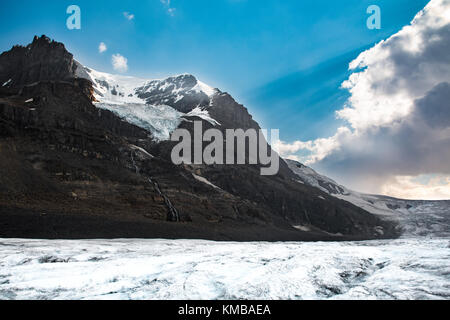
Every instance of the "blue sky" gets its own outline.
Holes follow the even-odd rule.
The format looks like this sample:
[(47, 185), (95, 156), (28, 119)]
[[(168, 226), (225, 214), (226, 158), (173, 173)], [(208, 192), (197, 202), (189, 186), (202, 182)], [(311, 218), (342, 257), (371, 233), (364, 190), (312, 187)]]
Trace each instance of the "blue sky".
[[(333, 133), (339, 124), (335, 119), (334, 111), (341, 108), (347, 97), (346, 92), (339, 89), (340, 83), (348, 77), (347, 66), (360, 52), (396, 32), (404, 25), (409, 23), (416, 13), (425, 6), (427, 0), (347, 0), (343, 1), (327, 0), (304, 1), (254, 0), (180, 0), (117, 1), (113, 0), (103, 1), (22, 1), (2, 1), (0, 15), (0, 26), (2, 33), (0, 40), (0, 51), (8, 50), (14, 44), (28, 44), (35, 34), (44, 34), (64, 43), (80, 62), (101, 71), (114, 72), (111, 65), (111, 54), (119, 53), (128, 59), (128, 75), (156, 78), (182, 73), (192, 73), (205, 82), (230, 93), (240, 102), (246, 105), (264, 128), (280, 128), (282, 140), (311, 139)], [(382, 15), (382, 30), (369, 30), (366, 26), (367, 15), (366, 10), (370, 4), (380, 5)], [(74, 3), (81, 8), (82, 30), (68, 30), (65, 25), (67, 17), (66, 8)], [(109, 47), (107, 52), (99, 55), (98, 46), (101, 41)], [(124, 17), (123, 12), (134, 14), (134, 19), (129, 20)]]

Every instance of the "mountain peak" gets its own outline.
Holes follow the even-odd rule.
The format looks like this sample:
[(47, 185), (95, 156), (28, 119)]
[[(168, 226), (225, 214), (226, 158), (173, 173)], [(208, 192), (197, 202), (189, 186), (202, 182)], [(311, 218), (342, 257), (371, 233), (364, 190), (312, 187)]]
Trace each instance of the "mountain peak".
[(33, 42), (30, 44), (34, 44), (42, 42), (49, 43), (53, 42), (52, 41), (50, 38), (45, 35), (43, 35), (40, 37), (36, 35), (35, 35), (33, 39)]
[(77, 68), (76, 73), (77, 77), (89, 79), (92, 82), (96, 98), (99, 102), (111, 104), (125, 104), (166, 105), (172, 107), (181, 112), (189, 112), (198, 107), (206, 107), (210, 105), (212, 97), (220, 91), (200, 81), (194, 76), (188, 73), (172, 76), (162, 79), (145, 79), (127, 76), (115, 75), (97, 71), (91, 68), (83, 67), (76, 61)]
[[(165, 141), (176, 128), (195, 132), (193, 121), (203, 120), (205, 130), (215, 126), (218, 130), (259, 128), (245, 107), (237, 103), (231, 96), (211, 88), (188, 73), (159, 80), (148, 80), (99, 72), (80, 65), (62, 45), (44, 36), (35, 38), (29, 46), (16, 48), (0, 55), (0, 133), (5, 138), (1, 145), (0, 160), (0, 185), (8, 196), (2, 198), (2, 205), (15, 211), (7, 224), (21, 227), (30, 236), (29, 226), (33, 225), (39, 234), (45, 236), (54, 235), (54, 230), (71, 230), (66, 235), (78, 237), (87, 236), (86, 229), (96, 238), (106, 234), (113, 237), (134, 236), (169, 237), (189, 228), (189, 235), (196, 237), (217, 238), (218, 234), (225, 239), (274, 240), (337, 239), (379, 238), (397, 234), (393, 224), (385, 222), (357, 207), (334, 198), (318, 189), (299, 182), (283, 161), (278, 175), (261, 177), (259, 165), (175, 165), (170, 157), (174, 141)], [(48, 224), (50, 233), (42, 232), (42, 223), (23, 224), (22, 212), (15, 212), (17, 205), (24, 210), (30, 210), (29, 216), (38, 217), (44, 212), (57, 218), (58, 225)], [(101, 219), (104, 233), (91, 223), (97, 214)], [(186, 222), (168, 229), (167, 221)], [(295, 226), (307, 226), (312, 232), (298, 231)], [(93, 105), (92, 90), (98, 101)]]
[(67, 54), (71, 55), (66, 49), (64, 44), (60, 42), (58, 42), (50, 38), (45, 35), (39, 36), (35, 35), (32, 42), (28, 44), (25, 48), (30, 52), (40, 51), (44, 51), (48, 53), (49, 54), (54, 54), (53, 50), (59, 50), (59, 52), (54, 52), (57, 54)]
[(23, 86), (28, 85), (42, 81), (62, 81), (75, 78), (75, 69), (73, 55), (66, 50), (64, 44), (52, 40), (43, 34), (41, 37), (35, 36), (32, 42), (25, 47), (21, 46), (15, 46), (10, 50), (1, 54), (0, 59), (0, 83), (8, 82), (8, 87), (15, 87), (19, 88)]

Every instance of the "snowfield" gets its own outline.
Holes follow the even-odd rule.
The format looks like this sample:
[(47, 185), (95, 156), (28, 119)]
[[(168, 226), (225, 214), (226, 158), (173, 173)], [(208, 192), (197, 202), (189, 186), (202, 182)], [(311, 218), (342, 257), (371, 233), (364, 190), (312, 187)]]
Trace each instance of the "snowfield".
[(189, 240), (103, 240), (67, 241), (23, 240), (5, 239), (0, 241), (0, 299), (450, 299), (450, 240), (424, 238), (389, 241), (310, 243), (224, 243)]
[[(188, 121), (185, 117), (197, 117), (206, 121), (215, 126), (220, 124), (209, 115), (208, 111), (198, 106), (186, 113), (180, 112), (174, 108), (174, 104), (191, 95), (204, 94), (211, 106), (213, 96), (219, 91), (187, 74), (180, 75), (158, 80), (148, 80), (134, 77), (104, 73), (82, 66), (79, 62), (75, 62), (77, 66), (76, 76), (92, 81), (96, 102), (94, 103), (97, 108), (111, 111), (125, 121), (151, 132), (154, 139), (159, 142), (169, 140), (172, 132), (179, 126), (182, 121)], [(148, 103), (145, 97), (147, 95), (158, 97), (158, 103)]]
[[(403, 207), (395, 211), (400, 217), (404, 233), (401, 239), (357, 242), (289, 242), (281, 243), (254, 242), (246, 243), (201, 241), (197, 240), (150, 240), (134, 239), (102, 240), (46, 240), (0, 239), (0, 299), (225, 299), (450, 299), (450, 206), (448, 201), (419, 201), (407, 210)], [(404, 205), (403, 200), (397, 200), (399, 207)]]

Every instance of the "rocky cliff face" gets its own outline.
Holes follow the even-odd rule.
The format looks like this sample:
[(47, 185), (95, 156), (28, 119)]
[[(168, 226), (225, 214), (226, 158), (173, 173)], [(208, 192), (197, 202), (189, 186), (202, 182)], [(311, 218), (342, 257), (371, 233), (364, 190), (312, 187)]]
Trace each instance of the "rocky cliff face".
[[(87, 77), (89, 70), (80, 71), (80, 66), (60, 43), (41, 36), (25, 47), (16, 47), (0, 56), (0, 167), (0, 237), (79, 238), (130, 237), (197, 238), (220, 240), (323, 240), (366, 239), (397, 236), (395, 226), (347, 202), (335, 198), (316, 188), (298, 183), (297, 178), (283, 161), (278, 175), (266, 177), (260, 175), (259, 166), (241, 165), (230, 166), (220, 165), (173, 165), (170, 159), (170, 151), (174, 144), (170, 141), (160, 142), (154, 139), (152, 132), (126, 121), (113, 112), (100, 108), (92, 102), (100, 95), (114, 99), (113, 89), (124, 98), (143, 99), (147, 103), (164, 103), (181, 112), (189, 112), (197, 108), (207, 111), (219, 124), (212, 123), (194, 114), (186, 116), (186, 120), (202, 120), (205, 128), (214, 126), (222, 130), (229, 128), (260, 128), (245, 108), (228, 94), (206, 87), (191, 76), (185, 75), (143, 85), (125, 95), (127, 88)], [(193, 130), (191, 121), (182, 121), (179, 126)]]
[(220, 119), (221, 127), (228, 128), (240, 128), (245, 130), (250, 128), (255, 129), (260, 129), (259, 125), (254, 121), (252, 117), (248, 112), (248, 111), (243, 105), (239, 104), (227, 93), (219, 93), (213, 97), (210, 105), (207, 110), (214, 119)]
[(32, 43), (25, 47), (21, 46), (14, 46), (11, 50), (0, 55), (0, 80), (1, 84), (8, 82), (5, 87), (19, 87), (35, 83), (41, 81), (62, 81), (71, 79), (74, 77), (76, 70), (72, 54), (67, 51), (62, 43), (55, 42), (44, 36), (34, 38)]

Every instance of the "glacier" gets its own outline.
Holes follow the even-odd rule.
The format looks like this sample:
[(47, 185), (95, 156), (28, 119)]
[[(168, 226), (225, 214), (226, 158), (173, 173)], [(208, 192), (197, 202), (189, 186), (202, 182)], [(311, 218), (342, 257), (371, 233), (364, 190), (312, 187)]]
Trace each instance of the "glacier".
[(181, 124), (183, 114), (174, 109), (169, 106), (163, 105), (156, 106), (144, 104), (132, 103), (115, 104), (111, 103), (97, 103), (95, 104), (98, 108), (108, 110), (114, 113), (122, 119), (128, 122), (144, 129), (152, 133), (153, 138), (157, 141), (164, 141), (169, 140), (171, 133)]
[[(188, 117), (197, 117), (206, 121), (215, 126), (221, 124), (210, 116), (204, 105), (193, 106), (189, 112), (179, 112), (173, 106), (187, 96), (196, 95), (204, 95), (205, 99), (209, 100), (208, 106), (211, 105), (212, 97), (219, 91), (200, 81), (188, 74), (184, 74), (163, 79), (151, 80), (128, 76), (108, 74), (83, 66), (79, 62), (75, 62), (77, 67), (76, 72), (77, 77), (90, 80), (93, 85), (95, 100), (94, 104), (97, 108), (111, 111), (125, 121), (149, 131), (155, 141), (159, 142), (169, 140), (172, 132)], [(145, 98), (149, 95), (157, 97), (157, 101), (151, 103)]]
[(148, 299), (224, 299), (450, 299), (450, 240), (425, 238), (386, 241), (294, 243), (233, 243), (192, 240), (141, 240), (137, 239), (60, 241), (5, 239), (0, 240), (0, 299), (131, 299), (135, 300)]
[[(331, 195), (351, 202), (373, 213), (399, 222), (404, 232), (401, 239), (352, 242), (217, 242), (200, 240), (132, 239), (53, 240), (33, 239), (0, 239), (0, 299), (98, 300), (107, 299), (133, 300), (156, 299), (184, 300), (207, 299), (338, 299), (450, 299), (450, 201), (411, 201), (354, 192), (298, 163), (288, 163), (298, 177), (298, 182), (314, 186)], [(201, 95), (210, 100), (218, 91), (186, 74), (161, 80), (149, 80), (105, 74), (83, 67), (78, 75), (93, 80), (97, 107), (116, 113), (124, 120), (146, 129), (158, 140), (166, 140), (182, 121), (189, 121), (188, 117), (198, 117), (215, 125), (219, 124), (203, 106), (194, 106), (186, 112), (180, 112), (168, 104), (179, 103), (187, 95)], [(148, 91), (159, 98), (158, 103), (149, 103), (145, 98)], [(213, 188), (218, 188), (205, 178), (193, 174), (194, 178)], [(132, 149), (138, 150), (148, 157), (154, 157), (138, 146), (130, 145)], [(292, 226), (305, 232), (309, 226)]]
[(409, 210), (409, 218), (400, 220), (405, 231), (401, 239), (352, 242), (218, 242), (198, 240), (133, 239), (53, 240), (0, 239), (0, 299), (38, 299), (143, 300), (160, 299), (177, 300), (216, 299), (220, 300), (249, 299), (331, 299), (335, 300), (384, 299), (450, 299), (450, 210), (447, 202), (424, 202)]

